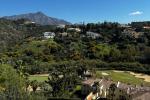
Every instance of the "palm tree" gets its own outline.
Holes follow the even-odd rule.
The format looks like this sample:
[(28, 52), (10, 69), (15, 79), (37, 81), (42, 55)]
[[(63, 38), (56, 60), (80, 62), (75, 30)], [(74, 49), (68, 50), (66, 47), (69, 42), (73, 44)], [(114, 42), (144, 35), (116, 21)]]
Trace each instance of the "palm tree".
[(38, 87), (38, 82), (35, 80), (31, 82), (31, 85), (34, 93), (37, 89)]

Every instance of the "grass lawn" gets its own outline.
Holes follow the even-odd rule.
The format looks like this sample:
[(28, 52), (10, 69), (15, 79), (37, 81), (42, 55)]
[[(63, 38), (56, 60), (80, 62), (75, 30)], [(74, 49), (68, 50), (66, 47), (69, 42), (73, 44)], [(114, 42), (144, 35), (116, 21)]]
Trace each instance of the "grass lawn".
[[(125, 83), (133, 84), (138, 85), (144, 84), (145, 85), (149, 85), (150, 87), (150, 83), (144, 81), (143, 79), (137, 78), (133, 75), (132, 75), (128, 72), (117, 72), (110, 70), (105, 70), (107, 71), (103, 70), (105, 71), (96, 71), (96, 77), (98, 78), (102, 77), (107, 78), (111, 78), (112, 80), (117, 82), (118, 81)], [(107, 73), (109, 75), (103, 75), (103, 73)]]
[(36, 75), (32, 76), (32, 74), (29, 78), (30, 81), (37, 80), (39, 82), (43, 82), (47, 80), (48, 80), (48, 76), (42, 76)]

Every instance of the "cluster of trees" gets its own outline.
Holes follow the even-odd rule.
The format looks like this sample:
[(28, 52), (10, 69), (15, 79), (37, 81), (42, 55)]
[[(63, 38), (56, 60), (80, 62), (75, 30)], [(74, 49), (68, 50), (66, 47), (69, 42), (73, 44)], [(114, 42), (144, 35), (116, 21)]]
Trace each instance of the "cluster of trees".
[(18, 71), (11, 66), (6, 64), (0, 64), (0, 99), (3, 100), (46, 100), (46, 98), (41, 94), (34, 94), (36, 93), (29, 94), (29, 93), (26, 88), (28, 87), (27, 78), (26, 80), (21, 70), (18, 70)]
[[(82, 29), (81, 33), (77, 33), (80, 35), (76, 35), (62, 36), (57, 34), (57, 32), (62, 32), (54, 26), (44, 26), (28, 24), (23, 24), (26, 21), (22, 19), (23, 20), (13, 21), (15, 22), (8, 21), (8, 23), (13, 23), (13, 25), (8, 25), (11, 26), (15, 25), (19, 27), (20, 27), (21, 24), (25, 25), (21, 27), (26, 27), (26, 31), (24, 32), (31, 32), (32, 34), (29, 38), (25, 38), (23, 41), (16, 43), (16, 45), (6, 50), (6, 52), (2, 52), (1, 55), (1, 61), (10, 64), (16, 68), (15, 65), (18, 60), (22, 60), (27, 72), (31, 74), (40, 73), (47, 73), (54, 63), (59, 62), (69, 61), (94, 60), (98, 60), (107, 64), (107, 65), (111, 65), (112, 62), (117, 64), (122, 63), (122, 65), (125, 63), (140, 63), (143, 68), (142, 73), (146, 70), (150, 71), (149, 70), (147, 66), (149, 65), (149, 60), (150, 48), (148, 44), (143, 42), (144, 43), (142, 43), (139, 38), (135, 43), (135, 39), (131, 40), (128, 39), (122, 32), (124, 28), (120, 27), (120, 23), (113, 23), (109, 22), (99, 23), (96, 24), (90, 23), (86, 25), (78, 25), (66, 26), (66, 28), (62, 31), (65, 31), (67, 27), (74, 27)], [(56, 36), (55, 38), (51, 40), (47, 40), (43, 41), (40, 37), (41, 37), (41, 33), (45, 31), (56, 31)], [(92, 31), (100, 34), (103, 36), (99, 39), (94, 39), (86, 37), (82, 37), (82, 35), (86, 35), (86, 31)], [(145, 37), (149, 40), (148, 30), (144, 30), (145, 34), (143, 38)], [(1, 18), (2, 22), (5, 23)], [(135, 67), (140, 70), (140, 66), (139, 68)], [(133, 70), (129, 68), (128, 68), (126, 69)], [(118, 69), (122, 69), (122, 66), (121, 68)], [(38, 35), (35, 34), (40, 34)], [(109, 66), (108, 69), (110, 68)]]
[[(138, 70), (143, 72), (147, 70), (148, 71), (150, 71), (147, 66), (149, 65), (149, 54), (150, 49), (148, 46), (138, 45), (129, 44), (125, 45), (109, 44), (105, 44), (98, 42), (94, 40), (87, 41), (83, 41), (78, 39), (77, 40), (73, 39), (70, 42), (70, 40), (66, 38), (66, 39), (67, 40), (63, 41), (57, 39), (56, 41), (52, 40), (41, 41), (39, 40), (32, 40), (29, 42), (25, 43), (12, 52), (7, 52), (3, 54), (2, 59), (6, 58), (9, 61), (6, 61), (14, 66), (16, 61), (19, 59), (23, 61), (24, 66), (27, 66), (26, 71), (31, 74), (42, 73), (46, 73), (48, 72), (50, 68), (52, 68), (54, 63), (69, 61), (67, 62), (77, 61), (75, 62), (82, 61), (88, 61), (92, 60), (104, 62), (107, 67), (105, 65), (106, 69), (110, 69), (112, 67), (109, 67), (112, 63), (116, 63), (115, 67), (118, 64), (117, 70), (119, 66), (121, 67), (118, 69), (124, 69), (119, 65), (122, 64), (129, 63), (127, 64), (136, 63), (141, 65), (139, 66), (135, 66), (135, 68), (140, 69), (140, 66), (142, 66), (144, 70)], [(128, 71), (129, 70), (133, 70), (133, 69), (127, 66)], [(101, 66), (101, 63), (99, 63), (99, 66)], [(104, 65), (102, 63), (102, 68)], [(86, 65), (88, 65), (87, 62)], [(93, 67), (92, 65), (91, 68)]]

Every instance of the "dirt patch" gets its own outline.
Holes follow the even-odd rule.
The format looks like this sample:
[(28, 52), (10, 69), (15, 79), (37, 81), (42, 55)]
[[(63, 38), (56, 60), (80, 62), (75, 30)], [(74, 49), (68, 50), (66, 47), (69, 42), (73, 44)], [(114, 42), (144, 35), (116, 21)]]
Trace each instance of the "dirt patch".
[(135, 73), (133, 72), (129, 72), (130, 74), (135, 76), (135, 77), (144, 79), (144, 81), (149, 82), (150, 82), (150, 76), (148, 75)]
[(50, 75), (48, 74), (35, 74), (30, 76), (43, 76), (48, 77)]
[(109, 74), (105, 72), (100, 73), (105, 76), (108, 76)]
[(121, 73), (126, 71), (122, 71), (114, 70), (112, 71), (114, 72)]
[(130, 73), (130, 74), (135, 76), (136, 78), (140, 78), (144, 80), (146, 82), (150, 82), (150, 76), (149, 75), (136, 73), (129, 71), (124, 71), (112, 70), (115, 72), (126, 72)]

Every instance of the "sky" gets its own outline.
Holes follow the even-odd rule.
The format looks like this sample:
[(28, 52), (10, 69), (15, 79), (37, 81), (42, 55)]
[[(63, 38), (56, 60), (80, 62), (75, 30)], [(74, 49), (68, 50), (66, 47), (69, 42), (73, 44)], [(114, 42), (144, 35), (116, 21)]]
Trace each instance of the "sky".
[(124, 23), (128, 23), (132, 21), (150, 21), (150, 11), (149, 13), (150, 7), (150, 0), (0, 0), (0, 17), (5, 16), (15, 15), (28, 13), (32, 13), (40, 11), (51, 17), (54, 17), (66, 20), (73, 23), (86, 22), (84, 23), (93, 22), (99, 22), (108, 21)]

